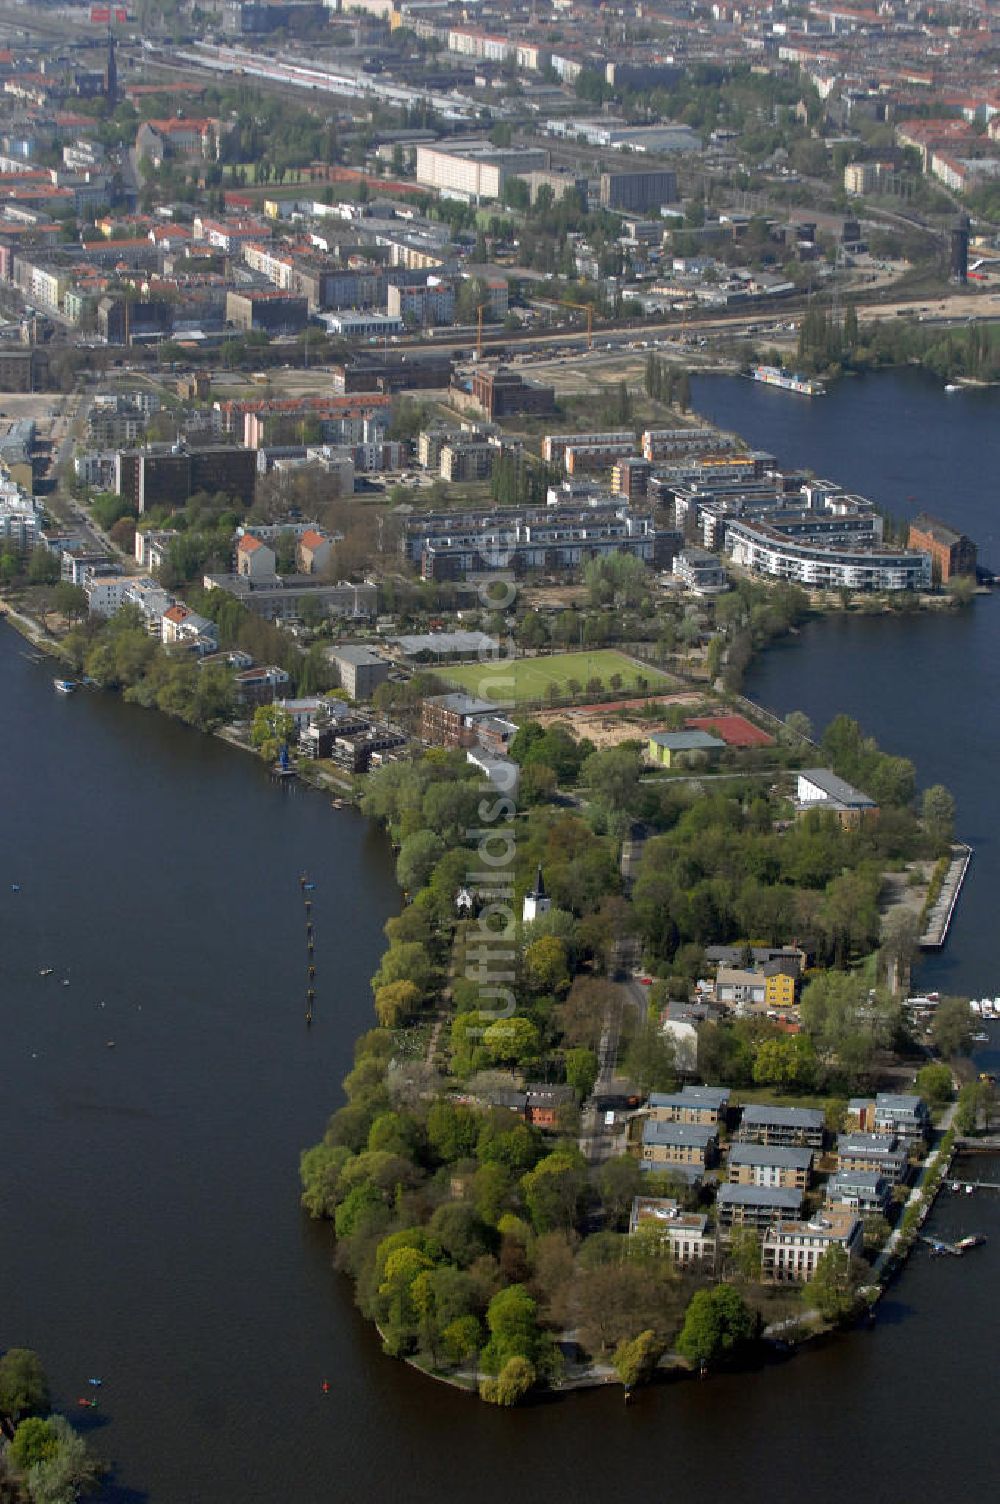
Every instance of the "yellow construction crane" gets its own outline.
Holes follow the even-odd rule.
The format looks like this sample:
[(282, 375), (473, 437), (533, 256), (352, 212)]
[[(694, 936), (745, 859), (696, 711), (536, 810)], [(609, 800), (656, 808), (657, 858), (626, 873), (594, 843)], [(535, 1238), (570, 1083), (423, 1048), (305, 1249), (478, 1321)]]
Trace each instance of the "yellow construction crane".
[(483, 313), (486, 308), (490, 306), (488, 300), (478, 304), (476, 309), (477, 323), (476, 355), (477, 361), (482, 359), (483, 345)]
[(586, 312), (587, 334), (587, 348), (589, 352), (593, 347), (593, 305), (589, 303), (581, 303), (569, 300), (559, 300), (559, 306), (575, 309)]

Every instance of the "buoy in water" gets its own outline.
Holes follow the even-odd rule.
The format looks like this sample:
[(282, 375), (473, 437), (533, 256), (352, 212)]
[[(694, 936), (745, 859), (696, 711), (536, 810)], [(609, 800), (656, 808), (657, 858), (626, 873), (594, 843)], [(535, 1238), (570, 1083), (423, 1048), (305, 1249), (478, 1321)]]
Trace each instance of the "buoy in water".
[(329, 1380), (323, 1380), (321, 1385), (323, 1394), (329, 1393), (331, 1390), (331, 1386)]

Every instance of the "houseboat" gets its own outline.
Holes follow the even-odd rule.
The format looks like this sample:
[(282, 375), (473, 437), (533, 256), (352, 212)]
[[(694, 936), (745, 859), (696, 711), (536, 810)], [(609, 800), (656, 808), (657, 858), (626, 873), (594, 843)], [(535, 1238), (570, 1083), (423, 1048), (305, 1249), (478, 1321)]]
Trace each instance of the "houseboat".
[(750, 375), (752, 380), (810, 397), (825, 395), (825, 388), (821, 382), (798, 374), (787, 372), (777, 366), (758, 365), (751, 368)]

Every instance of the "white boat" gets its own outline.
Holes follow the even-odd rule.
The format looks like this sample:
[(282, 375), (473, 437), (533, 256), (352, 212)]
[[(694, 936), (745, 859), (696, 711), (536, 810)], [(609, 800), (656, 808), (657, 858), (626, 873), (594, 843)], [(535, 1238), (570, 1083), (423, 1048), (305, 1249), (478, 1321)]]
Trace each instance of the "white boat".
[(961, 390), (960, 385), (952, 383), (946, 383), (944, 389), (945, 392), (950, 394), (955, 393)]
[(74, 693), (77, 687), (75, 681), (57, 678), (53, 680), (53, 684), (56, 691), (62, 694), (67, 695)]

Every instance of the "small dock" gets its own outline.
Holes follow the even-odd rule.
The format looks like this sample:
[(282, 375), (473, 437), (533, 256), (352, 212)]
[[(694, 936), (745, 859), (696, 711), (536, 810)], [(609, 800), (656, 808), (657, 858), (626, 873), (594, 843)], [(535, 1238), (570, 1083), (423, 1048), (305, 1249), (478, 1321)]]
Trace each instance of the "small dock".
[(952, 858), (939, 894), (928, 915), (926, 927), (919, 940), (921, 949), (940, 949), (944, 946), (974, 849), (960, 842), (952, 847)]
[(961, 1257), (973, 1249), (984, 1245), (986, 1241), (985, 1236), (975, 1235), (960, 1239), (956, 1242), (951, 1242), (933, 1237), (925, 1234), (920, 1234), (920, 1240), (929, 1247), (932, 1256), (948, 1256)]

